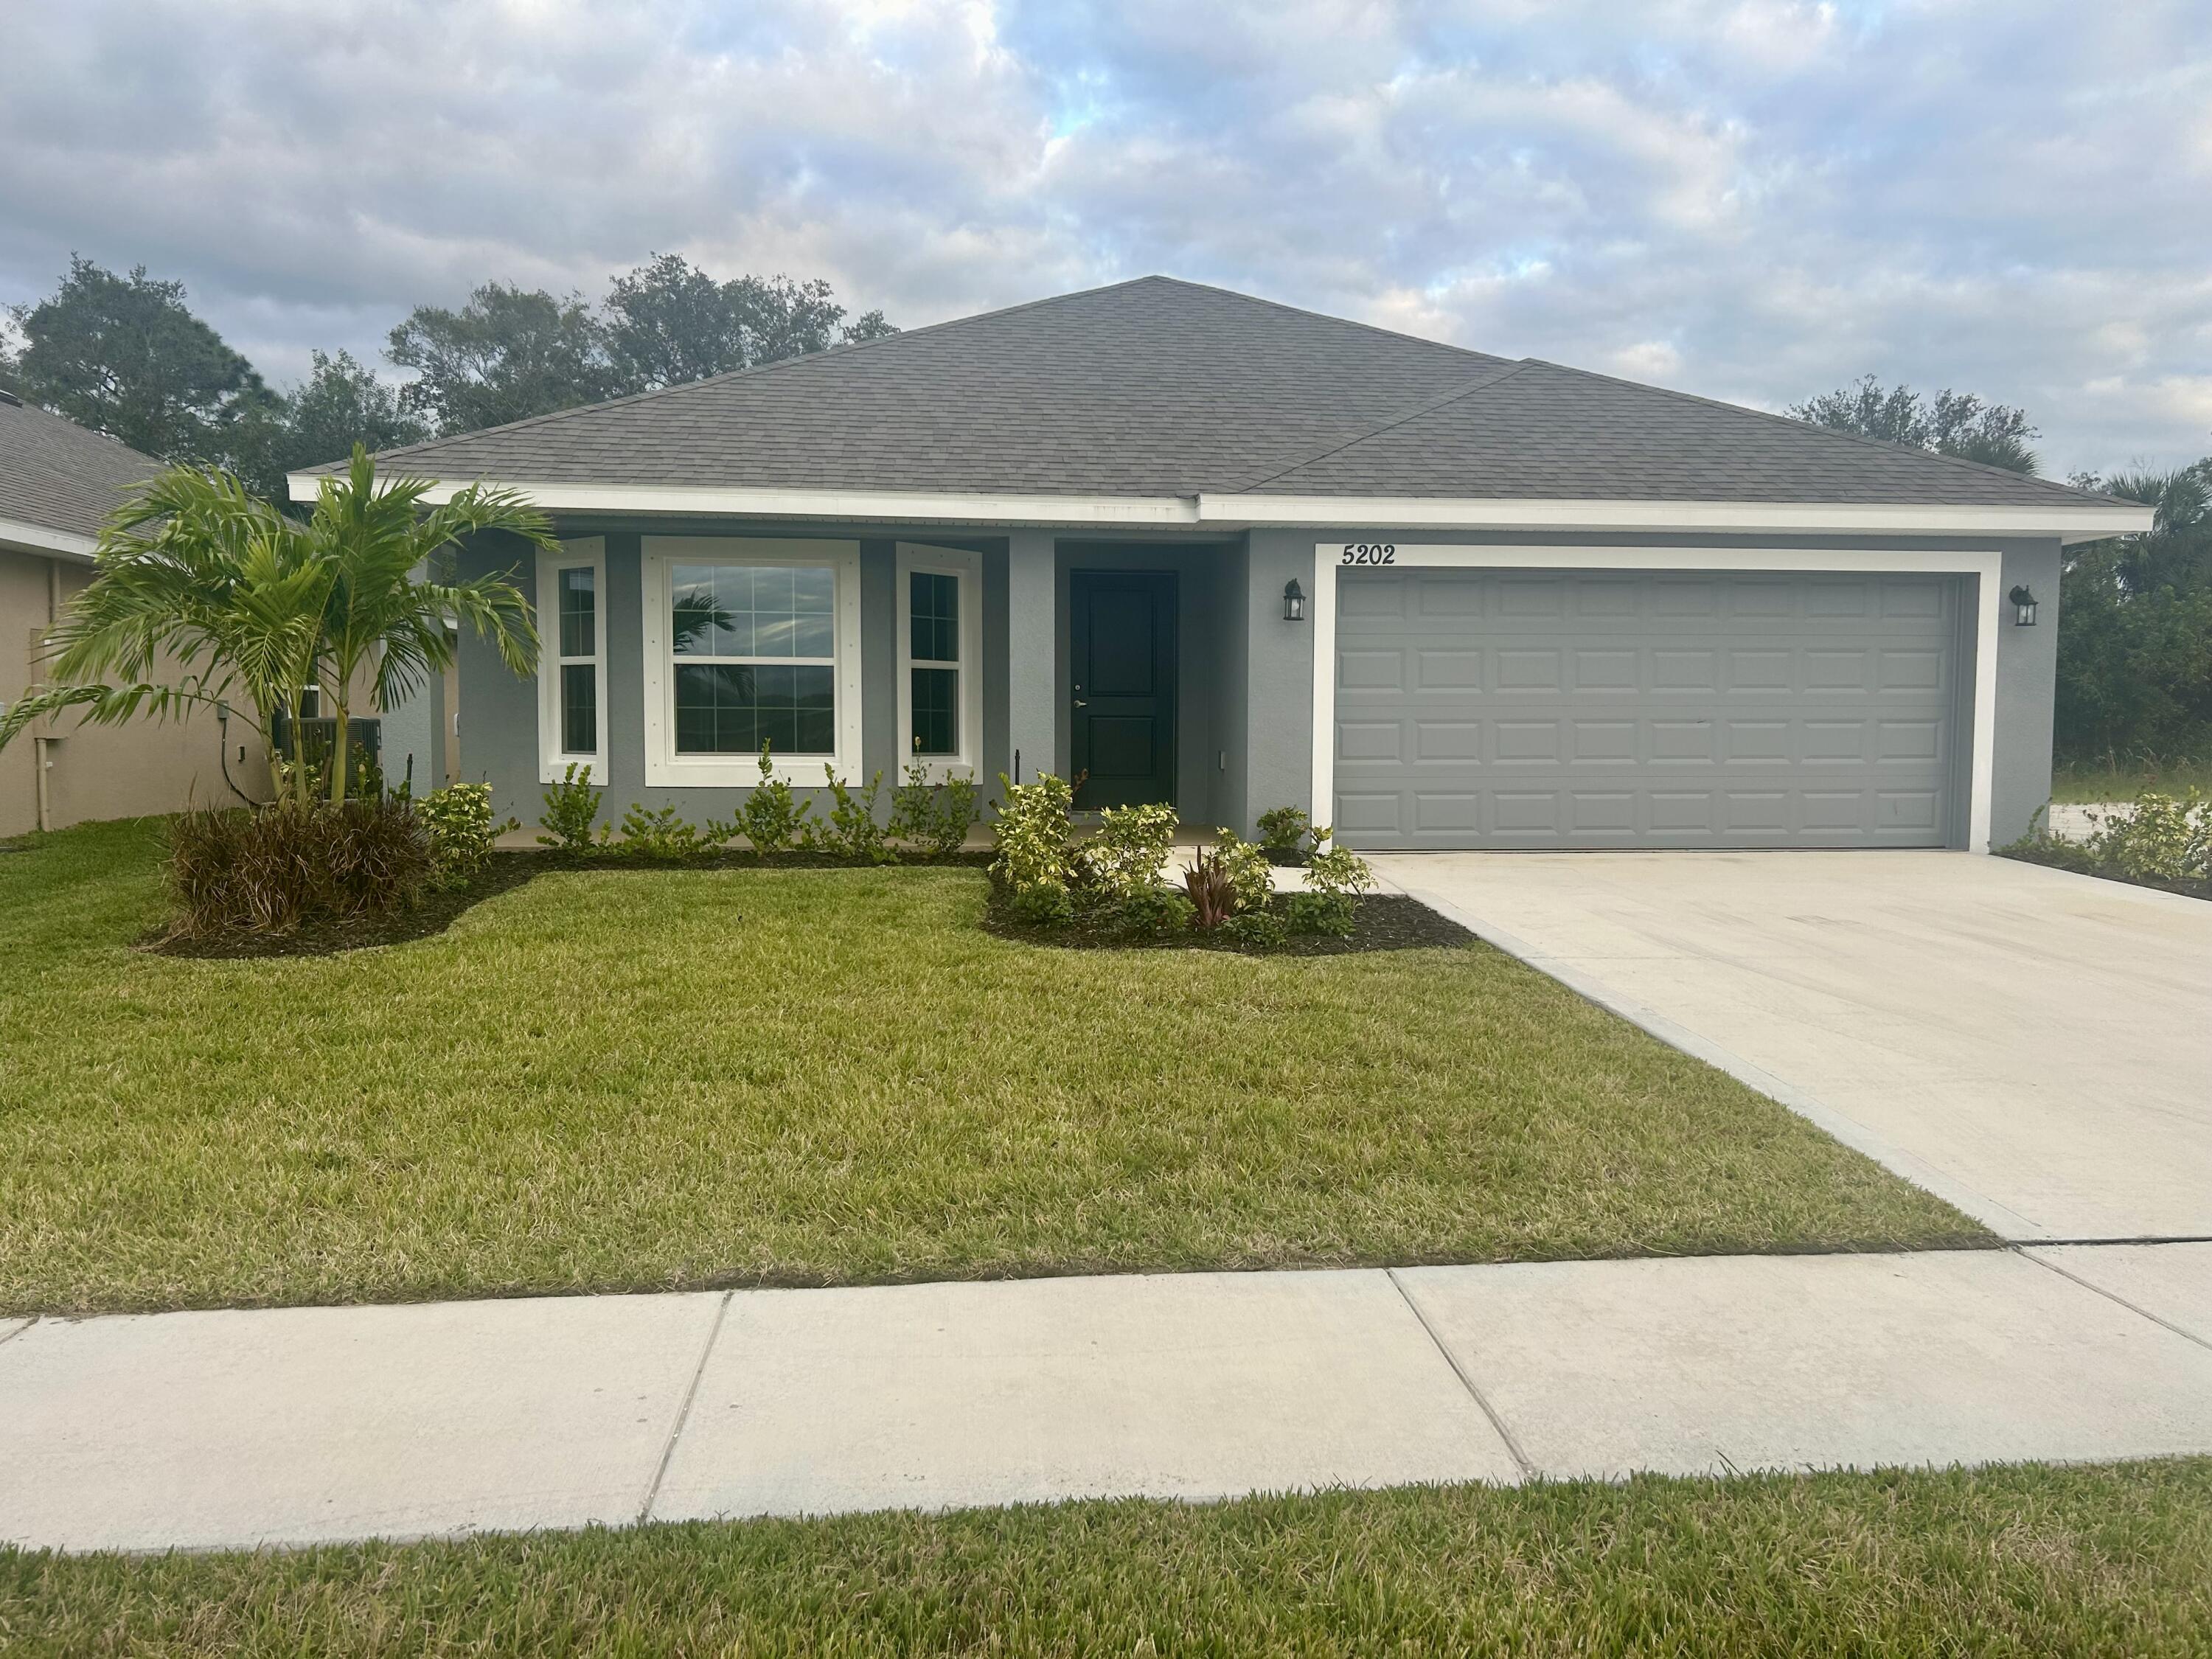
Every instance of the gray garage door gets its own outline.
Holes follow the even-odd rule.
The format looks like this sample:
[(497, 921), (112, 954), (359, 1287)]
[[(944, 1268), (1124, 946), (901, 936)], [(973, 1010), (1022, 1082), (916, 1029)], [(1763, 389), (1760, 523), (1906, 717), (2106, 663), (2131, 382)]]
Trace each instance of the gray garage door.
[(1334, 822), (1347, 845), (1364, 848), (1943, 846), (1952, 838), (1960, 651), (1957, 582), (1935, 577), (1398, 568), (1342, 572), (1340, 580)]

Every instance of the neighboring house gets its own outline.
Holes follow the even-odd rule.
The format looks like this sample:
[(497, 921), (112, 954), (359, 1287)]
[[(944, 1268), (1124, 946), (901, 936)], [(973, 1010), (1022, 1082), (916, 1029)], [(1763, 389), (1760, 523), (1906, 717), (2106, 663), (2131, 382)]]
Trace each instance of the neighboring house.
[[(540, 788), (570, 762), (589, 762), (615, 812), (631, 801), (726, 817), (765, 736), (794, 782), (899, 770), (1081, 776), (1079, 806), (1166, 799), (1190, 823), (1246, 829), (1270, 805), (1304, 805), (1360, 848), (1971, 846), (2017, 836), (2047, 795), (2061, 544), (2148, 527), (2148, 509), (2045, 482), (1534, 360), (1507, 361), (1172, 279), (1150, 277), (395, 452), (392, 474), (514, 486), (556, 516), (562, 557), (472, 548), (466, 568), (517, 568), (540, 606), (544, 666), (529, 684), (464, 641), (469, 774), (495, 785), (497, 811), (535, 817)], [(2036, 625), (2016, 622), (2013, 589), (2033, 590)]]
[[(67, 602), (91, 580), (94, 542), (105, 518), (163, 468), (157, 459), (0, 392), (0, 704), (46, 678), (40, 645)], [(258, 735), (243, 721), (226, 726), (209, 713), (164, 722), (143, 717), (119, 726), (86, 726), (70, 712), (44, 723), (0, 752), (0, 837), (82, 822), (174, 811), (191, 803), (210, 805), (235, 799), (223, 778), (227, 742), (233, 775), (243, 788), (266, 790)]]

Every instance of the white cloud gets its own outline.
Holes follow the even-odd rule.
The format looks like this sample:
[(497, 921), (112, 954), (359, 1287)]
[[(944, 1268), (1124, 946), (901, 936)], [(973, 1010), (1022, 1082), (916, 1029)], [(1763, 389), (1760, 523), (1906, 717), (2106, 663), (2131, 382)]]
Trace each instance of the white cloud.
[(71, 251), (185, 279), (203, 311), (275, 376), (296, 374), (315, 345), (375, 356), (386, 329), (416, 301), (453, 302), (487, 277), (598, 293), (611, 273), (672, 248), (715, 268), (827, 275), (848, 301), (912, 324), (1157, 269), (1512, 355), (1538, 355), (1773, 407), (1868, 372), (2026, 404), (2051, 470), (2185, 460), (2212, 447), (2211, 15), (2198, 0), (2139, 0), (2088, 16), (2059, 1), (1656, 0), (1629, 13), (1605, 0), (652, 0), (616, 8), (580, 0), (204, 0), (186, 9), (82, 0), (16, 11), (0, 64), (0, 299), (49, 289)]

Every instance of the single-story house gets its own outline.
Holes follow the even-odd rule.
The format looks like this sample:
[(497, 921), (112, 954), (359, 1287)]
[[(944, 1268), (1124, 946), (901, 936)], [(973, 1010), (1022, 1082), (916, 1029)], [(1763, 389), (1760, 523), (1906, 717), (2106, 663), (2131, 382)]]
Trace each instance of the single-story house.
[[(163, 468), (159, 460), (0, 390), (0, 707), (44, 680), (43, 642), (70, 601), (91, 580), (96, 538), (106, 518)], [(74, 712), (45, 721), (0, 753), (0, 838), (92, 820), (173, 811), (192, 803), (213, 805), (233, 799), (223, 775), (227, 753), (241, 785), (266, 793), (258, 738), (248, 729), (226, 734), (225, 723), (207, 714), (166, 723), (142, 719), (115, 726), (84, 726)], [(241, 748), (253, 763), (238, 765)]]
[[(609, 806), (672, 805), (694, 820), (727, 816), (765, 738), (794, 783), (871, 773), (1081, 777), (1079, 807), (1166, 800), (1190, 823), (1249, 829), (1267, 807), (1305, 806), (1357, 848), (1988, 847), (2021, 833), (2048, 794), (2060, 555), (2064, 544), (2148, 528), (2145, 508), (2048, 482), (1536, 360), (1508, 360), (1157, 276), (1042, 301), (684, 386), (394, 451), (386, 467), (450, 490), (482, 480), (516, 488), (554, 515), (563, 554), (519, 562), (542, 616), (543, 668), (526, 684), (465, 643), (467, 773), (493, 784), (499, 811), (534, 818), (542, 786), (579, 761), (610, 787)], [(471, 569), (514, 566), (514, 547), (477, 546)]]

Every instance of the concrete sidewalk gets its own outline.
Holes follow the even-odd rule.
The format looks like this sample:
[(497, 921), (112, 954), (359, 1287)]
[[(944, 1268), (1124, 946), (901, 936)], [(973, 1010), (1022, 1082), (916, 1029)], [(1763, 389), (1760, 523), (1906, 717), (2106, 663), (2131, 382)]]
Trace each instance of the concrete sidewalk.
[(1171, 1275), (0, 1322), (0, 1540), (70, 1549), (204, 1547), (1131, 1494), (1206, 1499), (1257, 1490), (1755, 1468), (2122, 1457), (2212, 1450), (2212, 1243), (1870, 1255), (1716, 1258), (1311, 1273)]

